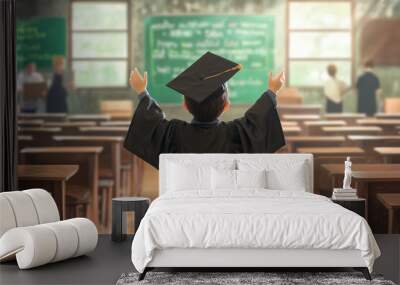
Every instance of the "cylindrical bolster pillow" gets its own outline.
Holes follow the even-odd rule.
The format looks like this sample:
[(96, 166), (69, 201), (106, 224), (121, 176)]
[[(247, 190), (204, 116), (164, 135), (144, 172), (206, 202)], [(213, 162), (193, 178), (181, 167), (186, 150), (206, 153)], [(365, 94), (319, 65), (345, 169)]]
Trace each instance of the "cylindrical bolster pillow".
[(12, 255), (16, 254), (16, 258), (20, 269), (26, 269), (42, 265), (50, 262), (54, 262), (85, 254), (93, 250), (97, 246), (98, 235), (96, 227), (90, 220), (83, 218), (74, 219), (46, 224), (27, 227), (14, 228), (5, 233), (0, 239), (0, 261), (8, 259)]
[(55, 255), (51, 262), (56, 262), (62, 260), (67, 259), (75, 255), (78, 247), (78, 233), (71, 227), (70, 223), (65, 222), (57, 222), (45, 224), (42, 226), (50, 228), (54, 234), (56, 238), (57, 248)]
[(95, 225), (91, 220), (84, 218), (74, 218), (64, 221), (70, 223), (74, 227), (78, 234), (78, 247), (74, 255), (74, 257), (82, 255), (87, 253), (95, 249), (97, 244), (98, 238), (98, 234), (97, 229)]
[(0, 240), (0, 257), (1, 259), (5, 258), (6, 260), (16, 253), (17, 262), (20, 269), (26, 269), (42, 265), (51, 262), (57, 250), (57, 243), (56, 238), (52, 230), (41, 225), (35, 225), (37, 226), (22, 227), (11, 229), (2, 236)]
[(22, 191), (13, 191), (9, 192), (4, 192), (0, 195), (4, 197), (9, 201), (14, 214), (17, 227), (23, 227), (37, 225), (38, 223), (38, 216), (34, 205), (32, 200), (29, 195), (28, 195)]
[(33, 202), (39, 219), (39, 224), (49, 223), (59, 221), (60, 218), (57, 206), (53, 198), (50, 193), (42, 189), (35, 188), (37, 189), (33, 189), (25, 190), (22, 192), (29, 195)]
[(11, 229), (16, 227), (16, 222), (13, 210), (10, 203), (6, 197), (1, 195), (0, 196), (0, 237), (6, 232)]

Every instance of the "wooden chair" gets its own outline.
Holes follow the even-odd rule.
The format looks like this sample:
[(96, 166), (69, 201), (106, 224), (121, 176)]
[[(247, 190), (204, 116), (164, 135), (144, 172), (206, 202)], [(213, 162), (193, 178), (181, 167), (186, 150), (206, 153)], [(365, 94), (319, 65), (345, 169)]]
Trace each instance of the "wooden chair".
[(130, 100), (102, 100), (100, 103), (100, 110), (102, 114), (106, 114), (110, 115), (112, 119), (129, 119), (132, 117), (133, 111), (133, 102)]
[(100, 220), (101, 224), (105, 226), (106, 228), (110, 228), (111, 226), (111, 213), (113, 193), (114, 184), (114, 180), (110, 179), (100, 179), (99, 183), (100, 195), (100, 205), (99, 206), (101, 210), (100, 213)]
[[(143, 174), (143, 162), (130, 153), (123, 147), (121, 146), (121, 185), (121, 189), (124, 196), (134, 195), (140, 192), (141, 182), (141, 178)], [(84, 127), (80, 128), (81, 135), (90, 136), (120, 136), (125, 137), (128, 130), (128, 126), (100, 126), (98, 127)]]
[(278, 105), (284, 104), (289, 105), (299, 105), (303, 104), (303, 97), (299, 94), (299, 90), (297, 88), (288, 87), (281, 89), (279, 92), (279, 96), (277, 96), (277, 101)]
[(386, 113), (400, 113), (400, 98), (396, 98), (395, 97), (391, 98), (385, 98), (384, 105), (385, 114)]

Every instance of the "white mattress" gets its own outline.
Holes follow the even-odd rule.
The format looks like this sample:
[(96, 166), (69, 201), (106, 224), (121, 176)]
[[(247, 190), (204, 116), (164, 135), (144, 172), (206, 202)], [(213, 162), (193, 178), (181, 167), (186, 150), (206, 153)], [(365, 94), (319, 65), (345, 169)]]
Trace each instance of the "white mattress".
[(200, 197), (197, 191), (172, 192), (166, 193), (154, 201), (140, 225), (132, 244), (132, 260), (135, 267), (141, 273), (152, 260), (156, 250), (179, 248), (180, 249), (229, 249), (322, 249), (345, 250), (359, 250), (366, 266), (372, 271), (374, 260), (381, 254), (368, 225), (362, 217), (335, 204), (325, 197), (306, 192), (269, 190), (263, 189), (248, 189), (233, 192), (228, 195), (225, 191), (220, 197), (204, 195)]

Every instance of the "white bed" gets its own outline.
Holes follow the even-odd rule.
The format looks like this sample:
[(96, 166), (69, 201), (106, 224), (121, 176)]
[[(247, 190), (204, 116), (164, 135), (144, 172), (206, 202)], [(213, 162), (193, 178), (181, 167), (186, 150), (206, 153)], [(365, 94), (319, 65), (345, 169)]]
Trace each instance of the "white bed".
[(156, 267), (348, 267), (354, 267), (362, 270), (366, 278), (370, 278), (374, 260), (381, 254), (368, 224), (362, 217), (331, 202), (328, 198), (313, 194), (313, 155), (303, 154), (162, 154), (160, 158), (160, 197), (153, 202), (141, 223), (132, 243), (132, 261), (137, 270), (142, 273), (140, 279), (144, 278), (146, 271)]

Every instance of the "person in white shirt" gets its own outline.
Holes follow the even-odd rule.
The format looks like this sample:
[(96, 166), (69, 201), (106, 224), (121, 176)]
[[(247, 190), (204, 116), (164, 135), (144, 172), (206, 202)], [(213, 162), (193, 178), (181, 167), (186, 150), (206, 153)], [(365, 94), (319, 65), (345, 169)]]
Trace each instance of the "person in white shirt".
[(325, 82), (324, 87), (324, 94), (326, 98), (326, 113), (341, 113), (343, 109), (343, 105), (342, 103), (344, 95), (348, 88), (343, 81), (336, 78), (337, 68), (335, 64), (330, 64), (327, 68), (327, 72), (330, 78)]
[(21, 112), (43, 112), (45, 106), (44, 99), (40, 98), (40, 99), (37, 98), (28, 100), (23, 98), (24, 85), (28, 83), (37, 83), (44, 82), (44, 78), (41, 73), (37, 72), (35, 63), (30, 63), (26, 65), (25, 69), (18, 74), (17, 79), (17, 90), (19, 97), (18, 103), (19, 103)]

